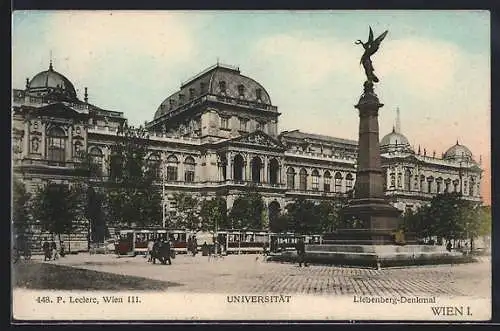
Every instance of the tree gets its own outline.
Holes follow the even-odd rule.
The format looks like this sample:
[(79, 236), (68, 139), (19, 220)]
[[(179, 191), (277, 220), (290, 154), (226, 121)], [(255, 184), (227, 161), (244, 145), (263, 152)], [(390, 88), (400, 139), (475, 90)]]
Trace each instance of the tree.
[(263, 216), (264, 202), (261, 195), (256, 190), (252, 189), (243, 193), (243, 194), (236, 198), (229, 214), (230, 223), (232, 228), (239, 229), (253, 229), (258, 230), (263, 229)]
[(50, 183), (38, 189), (38, 191), (34, 199), (33, 206), (33, 211), (34, 217), (40, 221), (42, 229), (58, 236), (61, 242), (60, 234), (70, 234), (75, 227), (77, 221), (85, 215), (85, 196), (83, 186), (77, 183), (71, 186), (64, 184), (60, 184)]
[(125, 124), (117, 131), (117, 139), (111, 150), (109, 169), (110, 175), (106, 184), (106, 204), (109, 209), (108, 213), (115, 223), (129, 225), (134, 224), (141, 226), (160, 225), (162, 218), (162, 200), (161, 195), (155, 184), (158, 172), (159, 162), (151, 163), (147, 158), (149, 152), (150, 142), (147, 131), (143, 127), (135, 128)]
[(325, 201), (321, 201), (317, 206), (316, 214), (319, 219), (319, 224), (316, 224), (316, 229), (311, 229), (316, 231), (316, 233), (331, 232), (335, 231), (339, 227), (341, 220), (341, 216), (340, 211), (343, 206), (342, 202), (330, 200)]
[(227, 208), (227, 204), (225, 199), (221, 197), (217, 197), (209, 200), (204, 200), (201, 204), (200, 212), (201, 222), (201, 231), (208, 231), (218, 229), (222, 229), (229, 228), (230, 224), (228, 223)]
[(317, 207), (313, 201), (307, 200), (303, 198), (299, 198), (286, 206), (288, 217), (289, 222), (290, 220), (289, 229), (296, 233), (302, 234), (317, 233), (321, 226), (321, 221), (319, 212)]
[(88, 192), (87, 217), (90, 222), (89, 227), (90, 236), (89, 240), (93, 242), (103, 242), (106, 236), (106, 225), (104, 215), (103, 205), (105, 197), (103, 193), (95, 190), (93, 187), (89, 187)]
[(197, 231), (201, 228), (200, 219), (199, 206), (200, 204), (198, 200), (191, 195), (184, 193), (174, 193), (174, 199), (176, 203), (177, 209), (176, 207), (175, 224), (170, 225), (176, 228), (185, 228), (193, 231)]
[(15, 233), (22, 234), (28, 229), (30, 213), (30, 202), (31, 194), (28, 193), (24, 184), (19, 179), (14, 179), (13, 184), (12, 213), (12, 219), (13, 229)]

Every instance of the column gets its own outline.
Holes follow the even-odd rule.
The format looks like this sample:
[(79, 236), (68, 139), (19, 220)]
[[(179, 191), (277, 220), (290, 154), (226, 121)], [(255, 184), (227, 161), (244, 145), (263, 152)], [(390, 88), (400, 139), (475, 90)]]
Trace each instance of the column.
[(30, 128), (29, 124), (29, 120), (26, 120), (24, 124), (24, 128), (23, 145), (23, 157), (27, 157), (29, 155), (30, 149), (30, 137), (29, 128)]
[(45, 121), (41, 121), (40, 125), (42, 134), (40, 146), (40, 151), (43, 159), (45, 159), (47, 157), (46, 152), (46, 123)]
[(244, 168), (243, 172), (244, 174), (243, 179), (246, 181), (250, 181), (252, 180), (251, 175), (251, 162), (250, 162), (252, 155), (247, 155), (244, 161)]
[(234, 174), (233, 170), (233, 166), (232, 153), (227, 153), (226, 157), (227, 161), (226, 170), (226, 179), (229, 180), (233, 180), (233, 174)]
[(268, 183), (269, 181), (269, 170), (268, 165), (269, 167), (268, 158), (266, 157), (264, 157), (264, 160), (263, 169), (261, 169), (261, 179), (262, 183)]
[(68, 128), (68, 135), (67, 144), (69, 144), (69, 148), (67, 149), (65, 158), (67, 162), (68, 161), (72, 160), (74, 156), (73, 153), (73, 146), (72, 131), (72, 127), (71, 124)]

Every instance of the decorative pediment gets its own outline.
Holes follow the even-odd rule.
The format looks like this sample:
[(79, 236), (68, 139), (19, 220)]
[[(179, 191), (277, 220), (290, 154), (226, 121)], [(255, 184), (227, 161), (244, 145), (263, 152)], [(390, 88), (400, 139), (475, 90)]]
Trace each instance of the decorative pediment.
[(234, 139), (230, 140), (230, 143), (242, 144), (243, 145), (257, 146), (278, 149), (282, 150), (286, 148), (277, 140), (261, 131), (256, 131), (245, 135), (238, 137)]

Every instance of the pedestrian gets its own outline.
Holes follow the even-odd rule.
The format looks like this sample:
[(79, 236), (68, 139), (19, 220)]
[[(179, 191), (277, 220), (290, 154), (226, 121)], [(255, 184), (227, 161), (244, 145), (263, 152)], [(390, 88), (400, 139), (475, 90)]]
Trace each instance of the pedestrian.
[(450, 242), (449, 240), (446, 246), (446, 248), (450, 253), (452, 249), (452, 247), (451, 240)]
[(165, 255), (165, 256), (163, 257), (166, 265), (167, 261), (170, 266), (172, 264), (171, 257), (172, 252), (171, 251), (171, 244), (169, 240), (165, 240), (167, 241), (163, 244), (163, 251)]
[(64, 257), (66, 253), (65, 252), (65, 245), (63, 241), (61, 241), (60, 246), (60, 251), (59, 255), (62, 257)]
[(52, 257), (54, 261), (55, 260), (58, 259), (58, 255), (56, 242), (53, 239), (50, 245), (50, 248), (52, 253)]
[(303, 263), (306, 268), (308, 266), (306, 261), (305, 258), (305, 246), (303, 238), (300, 238), (297, 243), (296, 248), (298, 257), (299, 267), (303, 267), (302, 266)]
[(195, 236), (193, 236), (192, 243), (192, 251), (193, 257), (196, 256), (196, 255), (198, 251), (198, 245), (197, 240)]
[(152, 240), (151, 239), (148, 243), (147, 250), (148, 262), (152, 262), (153, 251), (153, 247), (155, 242)]
[(42, 247), (44, 254), (44, 261), (51, 260), (51, 258), (50, 245), (48, 241), (44, 238), (43, 245), (42, 243)]

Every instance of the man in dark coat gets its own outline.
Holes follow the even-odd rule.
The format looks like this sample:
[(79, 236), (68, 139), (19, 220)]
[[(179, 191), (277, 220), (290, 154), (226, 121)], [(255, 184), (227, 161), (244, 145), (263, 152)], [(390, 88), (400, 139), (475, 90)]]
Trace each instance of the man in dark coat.
[(305, 260), (305, 246), (303, 238), (300, 238), (297, 243), (296, 248), (298, 257), (299, 267), (303, 267), (302, 266), (303, 263), (305, 267), (307, 267), (307, 263)]
[(49, 241), (48, 243), (45, 238), (42, 245), (42, 247), (44, 254), (44, 261), (51, 260), (51, 254)]
[(166, 240), (163, 244), (161, 249), (162, 253), (163, 254), (161, 254), (165, 265), (168, 261), (169, 266), (170, 265), (172, 264), (171, 259), (171, 245), (169, 240)]

